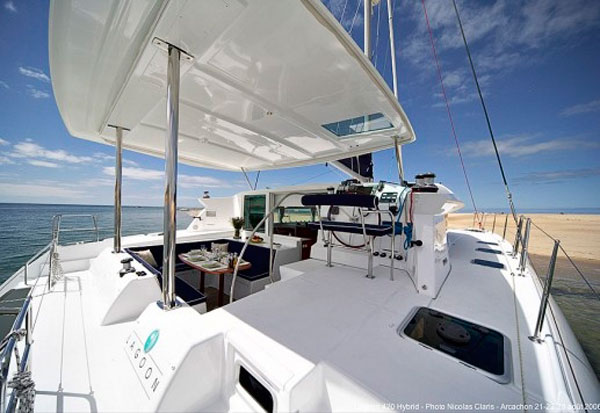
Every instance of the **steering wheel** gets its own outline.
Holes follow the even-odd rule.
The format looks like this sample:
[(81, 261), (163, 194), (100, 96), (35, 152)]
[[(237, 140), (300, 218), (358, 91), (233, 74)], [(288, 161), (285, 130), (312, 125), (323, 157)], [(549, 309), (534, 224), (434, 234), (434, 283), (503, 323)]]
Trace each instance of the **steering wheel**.
[[(328, 211), (327, 216), (327, 220), (332, 221), (345, 222), (349, 222), (357, 224), (361, 224), (361, 218), (359, 208), (355, 207), (345, 207), (331, 206)], [(362, 233), (358, 234), (332, 231), (332, 235), (338, 242), (347, 247), (352, 248), (361, 248), (365, 246), (364, 238)], [(375, 219), (372, 214), (365, 217), (365, 224), (374, 224), (381, 225), (381, 217), (379, 214), (375, 214)]]

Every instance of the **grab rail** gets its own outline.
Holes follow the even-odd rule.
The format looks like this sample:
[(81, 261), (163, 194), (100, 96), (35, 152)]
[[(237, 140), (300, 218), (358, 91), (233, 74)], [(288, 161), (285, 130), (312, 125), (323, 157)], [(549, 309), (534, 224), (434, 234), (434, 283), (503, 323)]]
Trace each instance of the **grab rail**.
[(28, 260), (25, 264), (23, 268), (24, 274), (24, 285), (28, 285), (29, 266), (32, 262), (36, 260), (47, 251), (51, 250), (52, 245), (52, 241), (42, 248)]
[(395, 248), (395, 241), (396, 235), (395, 222), (396, 218), (392, 212), (388, 210), (369, 210), (365, 211), (361, 208), (358, 209), (361, 216), (361, 223), (363, 231), (363, 238), (365, 242), (365, 245), (368, 245), (368, 270), (367, 278), (375, 278), (373, 274), (373, 246), (372, 248), (373, 237), (367, 238), (365, 223), (364, 219), (370, 214), (376, 214), (378, 215), (389, 214), (390, 217), (392, 230), (391, 243), (390, 247), (391, 249), (390, 280), (394, 282), (394, 268), (396, 251)]
[[(17, 401), (15, 400), (16, 394), (15, 390), (12, 391), (7, 404), (6, 401), (8, 382), (8, 376), (10, 368), (12, 354), (14, 350), (16, 360), (18, 364), (17, 368), (19, 373), (23, 373), (28, 369), (29, 361), (29, 350), (32, 342), (31, 337), (32, 324), (31, 319), (31, 289), (19, 312), (8, 335), (3, 340), (0, 344), (0, 349), (2, 352), (0, 358), (0, 410), (3, 412), (14, 412)], [(25, 346), (22, 360), (20, 360), (19, 354), (16, 345), (24, 336), (25, 340)], [(25, 327), (23, 332), (22, 325), (25, 320)]]
[[(247, 248), (250, 241), (256, 233), (258, 229), (262, 227), (266, 219), (270, 217), (272, 222), (274, 211), (289, 197), (293, 195), (304, 195), (307, 193), (297, 192), (291, 192), (282, 197), (264, 216), (258, 224), (254, 226), (254, 228), (251, 233), (247, 238), (241, 250), (233, 272), (230, 293), (230, 303), (232, 303), (234, 290), (240, 263)], [(273, 244), (273, 232), (271, 229), (270, 236), (270, 266), (269, 275), (271, 283), (275, 283), (272, 277)]]
[[(56, 250), (59, 245), (59, 241), (61, 232), (82, 232), (95, 231), (95, 241), (99, 242), (99, 228), (97, 222), (97, 218), (95, 215), (87, 214), (57, 214), (52, 217), (52, 240), (50, 244), (50, 255), (48, 279), (48, 286), (51, 287), (52, 283), (52, 275), (55, 268), (54, 260), (58, 262), (58, 255)], [(89, 218), (92, 220), (93, 228), (81, 228), (61, 229), (61, 222), (64, 217), (69, 218)]]

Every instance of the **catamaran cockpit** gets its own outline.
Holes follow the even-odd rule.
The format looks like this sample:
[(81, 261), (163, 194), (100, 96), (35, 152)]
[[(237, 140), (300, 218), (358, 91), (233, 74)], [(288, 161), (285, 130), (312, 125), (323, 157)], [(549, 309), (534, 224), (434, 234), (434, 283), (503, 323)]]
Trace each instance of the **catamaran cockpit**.
[[(416, 140), (413, 128), (394, 94), (371, 62), (369, 30), (371, 2), (365, 1), (365, 51), (361, 49), (319, 0), (203, 1), (84, 1), (52, 1), (50, 8), (50, 66), (54, 93), (61, 116), (72, 136), (115, 147), (115, 204), (114, 237), (76, 245), (59, 244), (60, 224), (54, 226), (52, 242), (0, 287), (1, 301), (19, 304), (2, 345), (2, 410), (77, 411), (372, 411), (441, 409), (450, 403), (494, 410), (505, 406), (572, 406), (600, 399), (600, 387), (581, 348), (554, 303), (543, 298), (538, 278), (516, 246), (482, 229), (447, 231), (447, 215), (464, 205), (429, 172), (409, 180), (403, 173), (401, 146)], [(248, 191), (224, 198), (202, 197), (202, 209), (186, 230), (176, 230), (178, 163), (246, 173), (329, 162), (351, 178), (337, 183)], [(164, 232), (121, 237), (122, 154), (125, 149), (165, 159)], [(370, 153), (393, 148), (398, 166), (398, 182), (373, 182)]]

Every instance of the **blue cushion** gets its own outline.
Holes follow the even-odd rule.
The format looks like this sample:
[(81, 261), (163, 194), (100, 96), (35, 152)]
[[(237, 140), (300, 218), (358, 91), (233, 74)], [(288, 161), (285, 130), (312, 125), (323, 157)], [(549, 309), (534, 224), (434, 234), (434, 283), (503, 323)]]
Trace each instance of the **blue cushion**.
[[(179, 277), (175, 277), (175, 287), (176, 295), (189, 305), (192, 306), (206, 301), (206, 296), (194, 287)], [(152, 273), (156, 275), (160, 286), (162, 289), (162, 275), (160, 271), (149, 264), (135, 253), (135, 251), (126, 248), (125, 252), (129, 253), (132, 257)]]
[[(269, 249), (264, 247), (249, 244), (246, 250), (243, 258), (252, 264), (251, 268), (247, 270), (239, 272), (240, 277), (250, 281), (255, 281), (263, 278), (268, 277), (269, 265)], [(203, 247), (210, 249), (212, 242), (221, 243), (229, 242), (229, 252), (235, 252), (240, 253), (244, 243), (240, 241), (225, 239), (216, 239), (218, 240), (201, 241), (182, 243), (178, 243), (176, 247), (176, 255), (187, 252), (194, 249), (199, 249)], [(156, 245), (147, 247), (138, 247), (126, 249), (126, 251), (134, 254), (137, 250), (149, 249), (152, 253), (158, 265), (156, 268), (152, 267), (152, 272), (158, 275), (162, 273), (163, 245)], [(191, 268), (177, 258), (176, 265), (176, 271), (179, 272)], [(141, 262), (147, 268), (151, 267), (146, 263)]]

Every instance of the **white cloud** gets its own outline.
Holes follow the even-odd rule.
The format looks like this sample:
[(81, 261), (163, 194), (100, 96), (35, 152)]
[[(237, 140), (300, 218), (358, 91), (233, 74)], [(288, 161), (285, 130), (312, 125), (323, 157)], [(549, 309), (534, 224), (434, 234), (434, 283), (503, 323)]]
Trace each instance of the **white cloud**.
[(4, 82), (6, 81), (1, 81), (0, 79), (0, 87), (7, 89), (9, 89), (10, 88), (8, 84), (9, 83)]
[(42, 167), (52, 168), (56, 168), (60, 166), (59, 165), (55, 163), (46, 161), (38, 160), (30, 160), (28, 161), (27, 161), (30, 165)]
[(0, 146), (5, 146), (10, 145), (10, 142), (7, 141), (1, 138), (0, 139)]
[(92, 162), (94, 158), (87, 156), (79, 156), (71, 154), (63, 150), (53, 150), (47, 149), (31, 141), (24, 141), (13, 145), (13, 152), (9, 153), (9, 157), (18, 158), (35, 159), (40, 160), (65, 162), (72, 164), (79, 164)]
[(10, 183), (0, 182), (0, 196), (5, 196), (9, 199), (20, 198), (67, 198), (80, 199), (90, 196), (83, 191), (64, 186), (59, 182), (27, 183)]
[(561, 111), (560, 115), (564, 117), (568, 116), (572, 116), (578, 114), (590, 113), (595, 112), (600, 112), (600, 99), (589, 102), (575, 105), (566, 108)]
[(219, 179), (207, 176), (198, 176), (184, 175), (180, 175), (178, 181), (179, 185), (183, 188), (211, 188), (228, 187), (231, 185), (226, 182)]
[[(551, 45), (556, 50), (584, 39), (583, 35), (590, 33), (600, 25), (600, 1), (578, 0), (561, 1), (553, 0), (530, 0), (526, 2), (513, 0), (497, 0), (485, 2), (459, 1), (458, 5), (465, 32), (473, 53), (474, 62), (479, 75), (493, 75), (503, 74), (518, 67), (529, 65), (546, 57), (540, 53), (543, 46)], [(421, 1), (403, 1), (402, 8), (409, 23), (414, 25), (410, 35), (397, 45), (400, 58), (418, 69), (423, 81), (431, 82), (429, 78), (434, 72), (432, 51)], [(451, 56), (447, 53), (464, 48), (453, 7), (444, 1), (426, 1), (427, 11), (433, 32), (436, 48), (444, 70)], [(458, 79), (446, 73), (447, 86), (451, 88)], [(469, 87), (474, 90), (474, 84)], [(448, 95), (453, 95), (453, 89)]]
[[(216, 188), (231, 187), (229, 183), (219, 179), (207, 176), (196, 176), (181, 174), (178, 177), (178, 184), (183, 188)], [(123, 178), (127, 179), (148, 181), (157, 180), (164, 180), (164, 171), (151, 169), (131, 167), (124, 167), (122, 170)], [(113, 167), (104, 167), (103, 172), (105, 175), (114, 176), (115, 172)]]
[[(140, 165), (136, 162), (132, 160), (127, 159), (123, 159), (122, 161), (124, 165), (128, 165), (136, 167)], [(113, 158), (114, 160), (114, 157)]]
[(27, 85), (27, 87), (26, 92), (31, 96), (34, 98), (39, 99), (44, 99), (49, 97), (50, 95), (48, 92), (38, 89), (30, 85)]
[(13, 13), (17, 13), (17, 9), (12, 0), (11, 0), (4, 2), (4, 8)]
[(32, 67), (19, 67), (18, 69), (20, 74), (24, 75), (24, 76), (36, 79), (45, 82), (49, 82), (50, 78), (40, 69)]
[(16, 163), (9, 158), (5, 156), (1, 155), (0, 156), (0, 165), (6, 165), (13, 164)]
[(592, 177), (600, 175), (600, 168), (585, 168), (583, 169), (571, 169), (547, 171), (539, 171), (523, 174), (515, 179), (514, 182), (519, 183), (557, 183), (575, 179)]
[[(574, 138), (562, 138), (539, 141), (535, 141), (540, 135), (536, 134), (534, 135), (519, 135), (497, 139), (498, 150), (501, 156), (516, 157), (520, 157), (532, 155), (544, 152), (582, 148), (598, 147), (597, 143)], [(495, 155), (492, 144), (489, 139), (484, 139), (480, 140), (466, 142), (462, 144), (461, 150), (464, 155), (473, 157), (490, 156)]]
[[(122, 172), (123, 178), (127, 179), (140, 180), (155, 180), (162, 179), (165, 173), (161, 171), (143, 168), (135, 168), (123, 167)], [(115, 172), (114, 167), (104, 167), (103, 172), (105, 175), (114, 176)]]

